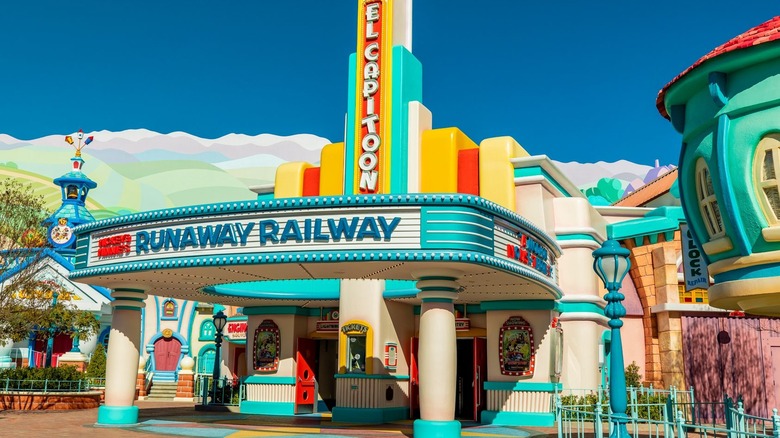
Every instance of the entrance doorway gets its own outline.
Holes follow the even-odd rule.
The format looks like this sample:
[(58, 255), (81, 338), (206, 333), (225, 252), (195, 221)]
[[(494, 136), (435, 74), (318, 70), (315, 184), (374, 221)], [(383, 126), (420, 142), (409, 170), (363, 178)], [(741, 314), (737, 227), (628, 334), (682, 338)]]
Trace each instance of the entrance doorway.
[[(455, 418), (460, 420), (479, 421), (481, 412), (486, 409), (486, 392), (484, 388), (484, 383), (487, 377), (487, 354), (486, 339), (482, 337), (457, 338)], [(410, 415), (413, 420), (420, 417), (419, 406), (419, 378), (417, 366), (418, 348), (418, 338), (412, 338), (411, 342), (410, 369)]]
[(486, 338), (462, 338), (457, 340), (457, 360), (456, 383), (455, 417), (462, 420), (479, 421), (481, 411), (485, 409), (485, 398), (486, 394), (483, 385), (486, 376), (487, 368)]
[(316, 339), (299, 338), (296, 356), (296, 386), (295, 409), (296, 414), (320, 412), (326, 409), (330, 410), (336, 405), (336, 384), (335, 375), (338, 371), (338, 339)]
[(181, 344), (176, 338), (170, 337), (172, 338), (159, 338), (154, 344), (155, 371), (176, 371), (181, 354)]

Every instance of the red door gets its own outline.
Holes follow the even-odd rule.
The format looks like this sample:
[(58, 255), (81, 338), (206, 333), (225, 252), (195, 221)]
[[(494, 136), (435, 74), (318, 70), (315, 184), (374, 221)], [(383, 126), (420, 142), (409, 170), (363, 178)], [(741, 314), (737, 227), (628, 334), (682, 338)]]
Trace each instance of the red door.
[(480, 412), (486, 408), (486, 392), (483, 387), (487, 371), (487, 350), (485, 338), (474, 338), (474, 385), (474, 421), (480, 421)]
[(296, 370), (296, 384), (295, 413), (312, 413), (317, 402), (315, 365), (317, 353), (317, 342), (311, 339), (302, 338), (298, 338), (298, 350), (296, 356), (297, 365)]
[(181, 344), (176, 338), (159, 338), (154, 344), (155, 371), (176, 371), (181, 353)]
[(419, 338), (415, 337), (411, 337), (410, 356), (410, 385), (409, 389), (410, 399), (410, 418), (415, 419), (419, 418), (419, 379), (417, 362)]

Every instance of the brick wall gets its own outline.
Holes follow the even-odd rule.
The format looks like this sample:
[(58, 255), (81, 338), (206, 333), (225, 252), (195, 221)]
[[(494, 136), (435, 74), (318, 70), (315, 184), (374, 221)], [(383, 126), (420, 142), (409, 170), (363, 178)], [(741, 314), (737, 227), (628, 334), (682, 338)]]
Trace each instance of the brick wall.
[(63, 410), (86, 409), (96, 408), (100, 406), (101, 393), (95, 390), (94, 392), (49, 394), (0, 393), (0, 410)]

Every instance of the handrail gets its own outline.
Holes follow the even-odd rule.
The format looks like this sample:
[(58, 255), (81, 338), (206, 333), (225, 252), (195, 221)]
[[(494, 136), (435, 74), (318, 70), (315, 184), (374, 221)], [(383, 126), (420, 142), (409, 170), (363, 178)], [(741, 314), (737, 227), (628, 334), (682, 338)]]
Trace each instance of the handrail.
[(0, 379), (0, 391), (5, 392), (40, 392), (44, 393), (57, 392), (87, 392), (92, 390), (92, 386), (88, 379), (70, 380), (53, 380), (49, 379), (41, 380), (27, 380), (7, 379)]

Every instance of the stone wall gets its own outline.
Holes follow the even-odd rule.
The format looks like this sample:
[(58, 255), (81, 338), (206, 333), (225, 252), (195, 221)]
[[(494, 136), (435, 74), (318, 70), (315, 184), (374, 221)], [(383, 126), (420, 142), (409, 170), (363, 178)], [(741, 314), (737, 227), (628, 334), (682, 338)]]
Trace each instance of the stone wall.
[[(677, 386), (682, 383), (682, 369), (674, 370), (681, 359), (681, 349), (676, 345), (672, 345), (672, 341), (679, 338), (679, 314), (663, 315), (660, 328), (658, 318), (651, 313), (651, 307), (666, 302), (679, 302), (676, 292), (676, 259), (681, 249), (680, 232), (676, 230), (673, 241), (666, 241), (663, 234), (658, 235), (657, 241), (651, 243), (646, 236), (640, 246), (632, 238), (622, 242), (631, 252), (630, 258), (631, 266), (629, 274), (634, 283), (643, 308), (643, 324), (645, 335), (645, 369), (644, 382), (659, 387), (667, 387), (671, 384)], [(670, 282), (674, 285), (664, 284)], [(670, 292), (672, 287), (675, 292)]]

